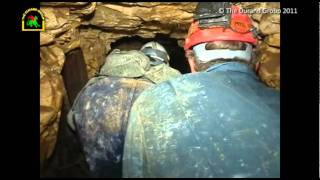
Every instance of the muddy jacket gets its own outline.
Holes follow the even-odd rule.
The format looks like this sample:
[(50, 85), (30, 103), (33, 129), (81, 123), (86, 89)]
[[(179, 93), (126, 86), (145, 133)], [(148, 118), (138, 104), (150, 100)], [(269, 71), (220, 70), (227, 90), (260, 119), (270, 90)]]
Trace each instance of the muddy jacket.
[(117, 169), (121, 168), (121, 164), (124, 138), (126, 130), (128, 117), (132, 104), (139, 94), (146, 88), (153, 84), (150, 82), (127, 78), (107, 77), (98, 80), (93, 84), (87, 87), (79, 96), (73, 107), (74, 111), (74, 118), (76, 129), (80, 142), (82, 145), (86, 160), (94, 176), (101, 177), (110, 177), (116, 173)]
[(177, 70), (173, 68), (172, 68), (168, 65), (163, 63), (155, 66), (151, 66), (149, 70), (144, 74), (144, 77), (157, 84), (164, 81), (169, 80), (169, 79), (181, 76), (181, 73)]
[(261, 83), (252, 70), (246, 65), (233, 62), (229, 62), (212, 66), (205, 72), (190, 74), (162, 83), (143, 92), (135, 102), (131, 110), (125, 143), (123, 162), (123, 177), (279, 177), (280, 151), (280, 139), (279, 92), (267, 87)]
[[(173, 68), (166, 64), (162, 63), (155, 66), (151, 66), (150, 63), (149, 58), (139, 51), (122, 51), (123, 54), (120, 54), (118, 59), (113, 57), (112, 55), (107, 58), (106, 62), (101, 69), (100, 74), (111, 76), (124, 77), (133, 77), (147, 79), (152, 82), (156, 84), (160, 83), (167, 80), (180, 76), (181, 74), (179, 71)], [(133, 53), (139, 54), (131, 58)], [(116, 56), (117, 54), (113, 55)]]
[(68, 120), (71, 127), (75, 128), (79, 138), (80, 142), (83, 147), (84, 153), (90, 169), (94, 176), (99, 177), (113, 177), (120, 173), (122, 165), (123, 144), (126, 131), (129, 112), (134, 101), (143, 90), (154, 84), (154, 82), (143, 76), (149, 68), (149, 59), (143, 54), (137, 51), (130, 51), (108, 56), (106, 62), (100, 71), (100, 76), (91, 79), (81, 91), (78, 95), (68, 116)]

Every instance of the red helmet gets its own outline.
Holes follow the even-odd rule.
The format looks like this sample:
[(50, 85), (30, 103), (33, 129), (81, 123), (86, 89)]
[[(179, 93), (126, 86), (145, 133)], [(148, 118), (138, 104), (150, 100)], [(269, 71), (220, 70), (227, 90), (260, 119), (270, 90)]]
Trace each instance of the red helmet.
[(204, 29), (200, 29), (198, 22), (194, 20), (189, 29), (187, 37), (185, 41), (184, 49), (185, 51), (189, 49), (195, 45), (206, 42), (227, 40), (247, 42), (256, 46), (257, 40), (254, 36), (253, 32), (251, 30), (252, 25), (250, 17), (246, 14), (240, 12), (240, 8), (236, 6), (231, 7), (232, 12), (231, 17), (231, 21), (229, 27), (217, 26), (212, 27)]

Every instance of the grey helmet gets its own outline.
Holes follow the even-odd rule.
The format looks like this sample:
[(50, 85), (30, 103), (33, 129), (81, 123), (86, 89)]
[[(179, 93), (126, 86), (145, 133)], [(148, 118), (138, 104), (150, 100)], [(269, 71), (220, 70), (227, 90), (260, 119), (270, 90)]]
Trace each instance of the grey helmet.
[(151, 65), (157, 65), (163, 63), (168, 64), (170, 58), (167, 52), (164, 47), (160, 44), (156, 42), (152, 41), (143, 45), (140, 50), (142, 52), (149, 57), (151, 61), (150, 64)]

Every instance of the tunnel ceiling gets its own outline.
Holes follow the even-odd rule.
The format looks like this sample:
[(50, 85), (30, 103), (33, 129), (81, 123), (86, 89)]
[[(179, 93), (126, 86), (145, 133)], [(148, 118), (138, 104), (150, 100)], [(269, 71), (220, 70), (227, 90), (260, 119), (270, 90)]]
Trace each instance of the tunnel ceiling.
[[(41, 110), (40, 114), (41, 126), (41, 146), (48, 150), (43, 150), (43, 159), (49, 157), (54, 146), (56, 138), (54, 136), (59, 118), (58, 114), (60, 112), (64, 86), (61, 74), (65, 60), (65, 54), (74, 49), (80, 47), (83, 53), (89, 79), (96, 73), (103, 62), (106, 54), (111, 48), (111, 44), (124, 37), (139, 36), (143, 38), (154, 38), (156, 34), (164, 34), (177, 40), (179, 46), (183, 46), (184, 40), (191, 22), (193, 13), (197, 4), (196, 2), (186, 2), (182, 3), (168, 2), (144, 2), (134, 3), (68, 2), (42, 2), (40, 8), (45, 17), (45, 25), (46, 31), (40, 33), (40, 100)], [(280, 15), (276, 14), (252, 14), (253, 24), (258, 29), (259, 35), (259, 42), (257, 46), (257, 58), (261, 63), (259, 74), (262, 80), (268, 85), (279, 89), (280, 83)], [(252, 2), (248, 3), (236, 3), (244, 8), (250, 9), (263, 8), (280, 8), (280, 3), (259, 3)], [(50, 129), (54, 128), (50, 134)]]
[(157, 33), (168, 34), (171, 38), (175, 38), (182, 47), (184, 39), (192, 19), (192, 14), (196, 6), (195, 2), (181, 3), (146, 3), (148, 2), (135, 3), (55, 3), (50, 2), (41, 4), (41, 9), (45, 16), (46, 20), (46, 32), (41, 33), (41, 45), (45, 45), (55, 41), (56, 46), (59, 46), (64, 53), (79, 46), (82, 48), (89, 73), (89, 78), (93, 76), (103, 62), (106, 53), (111, 49), (110, 44), (121, 38), (129, 36), (140, 36), (144, 38), (153, 38)]

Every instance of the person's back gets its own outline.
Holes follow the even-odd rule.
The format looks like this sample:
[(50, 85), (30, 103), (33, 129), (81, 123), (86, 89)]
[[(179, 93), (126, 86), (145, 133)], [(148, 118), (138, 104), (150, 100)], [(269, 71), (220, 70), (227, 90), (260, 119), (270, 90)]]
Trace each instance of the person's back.
[(165, 82), (142, 93), (132, 108), (131, 121), (128, 128), (124, 156), (124, 177), (273, 177), (279, 174), (278, 168), (279, 154), (279, 108), (279, 93), (259, 82), (252, 70), (239, 63), (227, 63), (210, 68), (205, 72), (185, 75), (182, 77)]
[(142, 77), (150, 67), (148, 57), (138, 51), (124, 51), (114, 50), (106, 59), (105, 63), (102, 67), (97, 77), (92, 78), (79, 93), (68, 116), (68, 120), (71, 127), (76, 130), (78, 136), (91, 172), (96, 177), (117, 177), (121, 176), (121, 167), (123, 148), (123, 144), (127, 125), (128, 117), (132, 104), (140, 93), (145, 89), (154, 84), (152, 81)]
[(76, 104), (72, 107), (75, 111), (74, 116), (75, 124), (85, 155), (87, 163), (88, 162), (90, 169), (96, 177), (113, 177), (121, 175), (121, 164), (123, 149), (123, 144), (127, 125), (128, 117), (132, 104), (140, 93), (145, 89), (153, 84), (150, 82), (138, 79), (114, 77), (105, 77), (98, 80), (93, 84), (86, 87), (79, 96)]
[(79, 93), (68, 116), (70, 126), (77, 131), (87, 161), (92, 174), (96, 177), (117, 177), (121, 176), (121, 171), (123, 148), (124, 139), (126, 132), (129, 112), (133, 103), (140, 93), (150, 86), (180, 75), (179, 71), (172, 73), (166, 73), (174, 71), (166, 64), (164, 68), (161, 63), (156, 66), (151, 66), (150, 58), (142, 52), (133, 50), (129, 51), (121, 51), (117, 49), (109, 54), (97, 77), (92, 78)]
[[(239, 8), (225, 2), (217, 2), (203, 3), (198, 3), (196, 19), (192, 23), (187, 36), (184, 47), (192, 73), (163, 83), (144, 91), (138, 98), (131, 109), (124, 149), (123, 168), (123, 177), (221, 177), (225, 178), (242, 177), (280, 177), (280, 121), (279, 92), (261, 83), (253, 70), (257, 65), (252, 57), (252, 48), (256, 45), (257, 40), (251, 26), (250, 16), (239, 13)], [(220, 8), (232, 8), (232, 15), (221, 13)]]

